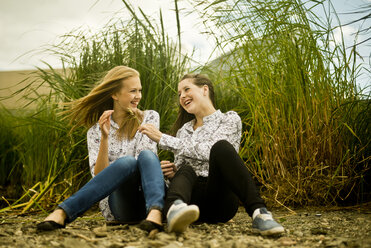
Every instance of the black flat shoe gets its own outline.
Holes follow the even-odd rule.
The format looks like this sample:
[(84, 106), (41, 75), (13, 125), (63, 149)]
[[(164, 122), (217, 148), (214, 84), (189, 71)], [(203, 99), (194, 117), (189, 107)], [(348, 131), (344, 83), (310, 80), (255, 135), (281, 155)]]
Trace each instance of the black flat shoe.
[(151, 221), (145, 220), (144, 220), (140, 222), (138, 227), (143, 230), (148, 232), (152, 232), (151, 231), (156, 229), (160, 231), (163, 231), (164, 229), (162, 225), (155, 223)]
[(65, 225), (60, 225), (62, 224), (57, 223), (54, 221), (48, 220), (50, 221), (45, 221), (38, 223), (36, 227), (37, 231), (50, 231), (58, 229), (65, 228)]

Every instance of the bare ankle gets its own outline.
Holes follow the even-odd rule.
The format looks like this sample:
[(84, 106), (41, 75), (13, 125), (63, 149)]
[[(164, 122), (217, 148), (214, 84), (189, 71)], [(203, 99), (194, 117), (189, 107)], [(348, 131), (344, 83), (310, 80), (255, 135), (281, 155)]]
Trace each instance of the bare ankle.
[(67, 215), (63, 209), (59, 208), (57, 208), (50, 214), (45, 218), (46, 221), (49, 220), (56, 222), (56, 223), (64, 225), (67, 217)]
[(156, 209), (152, 209), (148, 214), (146, 220), (148, 220), (158, 224), (162, 224), (162, 212), (160, 210)]

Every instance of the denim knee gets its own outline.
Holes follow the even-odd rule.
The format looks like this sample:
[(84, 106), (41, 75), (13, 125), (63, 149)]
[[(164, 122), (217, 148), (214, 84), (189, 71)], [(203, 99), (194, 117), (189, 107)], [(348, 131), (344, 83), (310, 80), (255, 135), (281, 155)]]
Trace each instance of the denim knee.
[(159, 160), (156, 154), (150, 150), (145, 150), (141, 151), (138, 157), (138, 160), (147, 160), (147, 159), (151, 160), (155, 160), (159, 162)]
[(144, 157), (149, 157), (149, 158), (153, 157), (157, 158), (157, 156), (153, 151), (149, 150), (145, 150), (141, 151), (138, 157), (138, 159)]
[(136, 170), (137, 166), (137, 161), (133, 156), (127, 155), (128, 156), (121, 157), (119, 158), (110, 165), (108, 166), (114, 167), (118, 174), (122, 174), (121, 171), (126, 171), (131, 168), (133, 173)]

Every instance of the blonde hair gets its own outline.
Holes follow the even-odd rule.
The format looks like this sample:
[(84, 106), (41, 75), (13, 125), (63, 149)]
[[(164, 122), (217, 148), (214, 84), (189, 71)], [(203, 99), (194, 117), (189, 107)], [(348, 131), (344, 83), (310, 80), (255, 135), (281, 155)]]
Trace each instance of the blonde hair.
[[(122, 87), (125, 80), (131, 77), (138, 77), (141, 75), (136, 70), (126, 66), (116, 66), (107, 73), (100, 84), (93, 88), (89, 94), (68, 104), (72, 107), (63, 113), (67, 114), (66, 118), (70, 118), (70, 123), (72, 126), (71, 132), (78, 127), (83, 126), (89, 128), (97, 122), (104, 111), (113, 109), (113, 102), (112, 95), (119, 91)], [(130, 139), (134, 137), (137, 130), (143, 119), (142, 111), (134, 111), (128, 108), (126, 114), (117, 132), (119, 139), (125, 138)]]

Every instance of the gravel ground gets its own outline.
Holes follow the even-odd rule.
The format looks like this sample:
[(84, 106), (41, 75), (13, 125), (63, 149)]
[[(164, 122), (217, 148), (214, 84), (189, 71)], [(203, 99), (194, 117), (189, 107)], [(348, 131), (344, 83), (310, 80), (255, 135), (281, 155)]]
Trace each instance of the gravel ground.
[(224, 224), (207, 224), (203, 223), (193, 225), (184, 233), (179, 235), (165, 232), (153, 232), (149, 234), (139, 229), (134, 225), (107, 225), (100, 213), (96, 211), (91, 211), (67, 226), (65, 229), (61, 229), (46, 233), (37, 233), (34, 226), (46, 216), (42, 214), (21, 216), (0, 214), (0, 247), (76, 247), (80, 248), (89, 247), (108, 247), (112, 248), (121, 247), (164, 247), (168, 248), (187, 247), (231, 247), (235, 248), (244, 247), (371, 247), (371, 210), (360, 211), (356, 209), (348, 210), (334, 210), (328, 211), (316, 209), (297, 209), (295, 213), (283, 210), (273, 210), (274, 218), (285, 227), (285, 234), (274, 237), (264, 237), (252, 232), (250, 217), (240, 208), (233, 220)]

